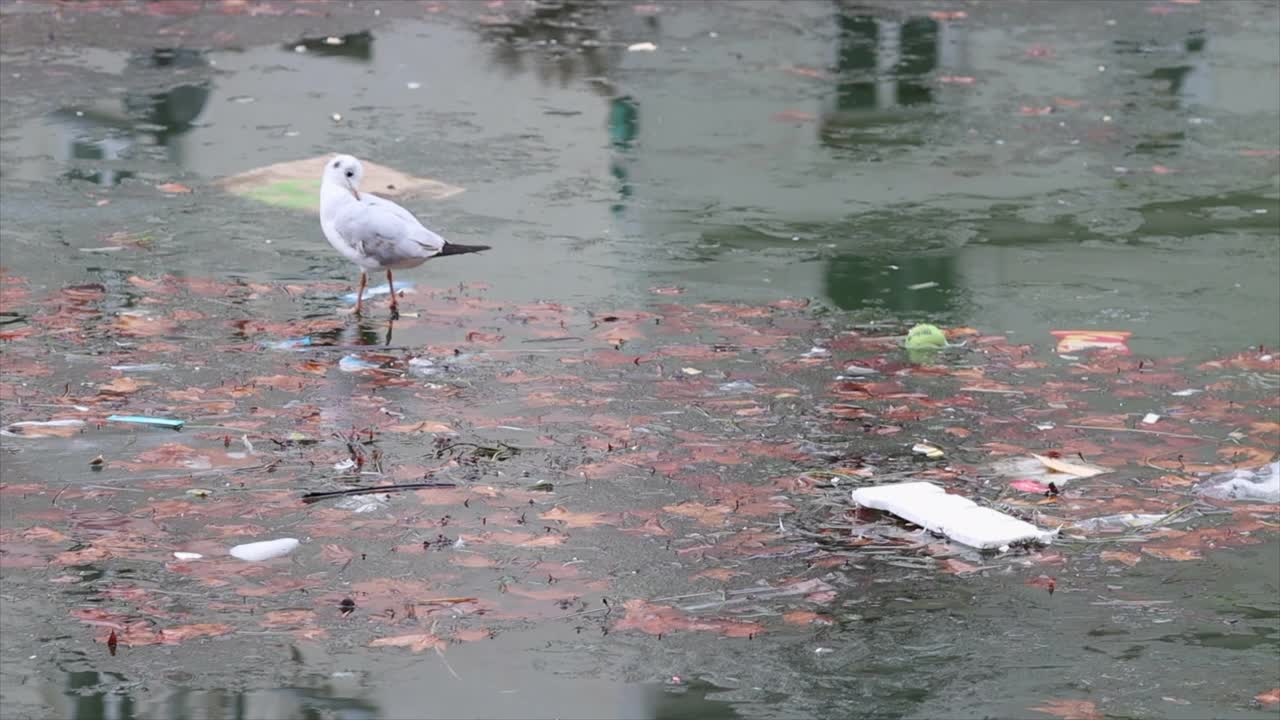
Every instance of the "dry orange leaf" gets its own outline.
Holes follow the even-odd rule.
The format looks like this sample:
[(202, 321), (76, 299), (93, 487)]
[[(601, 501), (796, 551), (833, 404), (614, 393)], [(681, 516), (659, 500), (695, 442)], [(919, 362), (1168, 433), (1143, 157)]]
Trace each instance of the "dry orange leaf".
[(304, 625), (315, 623), (316, 618), (315, 611), (307, 609), (295, 609), (291, 610), (271, 611), (264, 614), (262, 623), (267, 626), (281, 626)]
[(1275, 705), (1280, 704), (1280, 687), (1277, 687), (1265, 692), (1255, 695), (1254, 699), (1260, 703), (1267, 705)]
[(160, 639), (164, 644), (176, 644), (188, 639), (199, 637), (211, 637), (223, 635), (233, 632), (234, 628), (230, 625), (219, 623), (202, 623), (176, 626), (163, 629), (159, 631)]
[(477, 568), (488, 568), (497, 566), (497, 561), (478, 554), (470, 553), (466, 554), (456, 554), (451, 557), (450, 563), (460, 567)]
[(784, 613), (783, 618), (784, 622), (795, 625), (808, 625), (813, 624), (828, 625), (832, 624), (831, 619), (812, 611), (797, 610)]
[(1203, 558), (1199, 551), (1191, 548), (1173, 547), (1161, 547), (1149, 546), (1143, 548), (1143, 552), (1162, 559), (1174, 561), (1180, 561), (1197, 560)]
[(406, 433), (428, 432), (429, 433), (453, 433), (454, 431), (447, 425), (443, 423), (432, 421), (422, 421), (415, 424), (401, 424), (388, 427), (387, 431), (393, 432)]
[(583, 527), (593, 527), (601, 525), (614, 524), (608, 513), (576, 512), (569, 511), (561, 507), (557, 506), (540, 515), (540, 519), (561, 521), (570, 528)]
[(688, 502), (662, 507), (665, 511), (678, 515), (695, 519), (705, 525), (714, 526), (719, 526), (723, 524), (727, 515), (731, 512), (730, 507), (723, 505), (710, 506), (693, 502)]
[(953, 558), (949, 558), (941, 562), (941, 569), (945, 572), (959, 575), (971, 573), (980, 570), (979, 566), (973, 565)]
[(369, 647), (407, 647), (416, 653), (431, 649), (444, 649), (446, 645), (445, 641), (430, 633), (420, 633), (374, 639), (369, 643)]
[(172, 194), (184, 194), (194, 192), (191, 188), (178, 183), (171, 182), (156, 186), (156, 189), (162, 192)]
[(138, 381), (131, 378), (122, 376), (114, 379), (109, 383), (99, 386), (99, 393), (122, 395), (132, 393), (145, 386), (152, 384), (146, 381)]
[(1139, 554), (1125, 551), (1107, 550), (1101, 553), (1102, 560), (1106, 562), (1119, 562), (1131, 567), (1136, 565), (1142, 559)]
[(1048, 700), (1041, 705), (1029, 709), (1033, 711), (1056, 716), (1065, 720), (1102, 720), (1103, 716), (1097, 709), (1093, 702), (1081, 700)]

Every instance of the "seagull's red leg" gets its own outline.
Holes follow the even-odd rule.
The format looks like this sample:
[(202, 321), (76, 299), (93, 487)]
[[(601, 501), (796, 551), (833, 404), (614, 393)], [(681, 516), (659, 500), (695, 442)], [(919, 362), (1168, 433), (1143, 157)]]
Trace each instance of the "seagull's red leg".
[(360, 284), (357, 297), (357, 302), (354, 311), (357, 315), (361, 313), (363, 293), (366, 287), (367, 279), (365, 271), (362, 268), (360, 276)]
[(391, 314), (393, 319), (398, 319), (399, 317), (397, 300), (393, 280), (392, 272), (389, 267), (387, 270), (387, 277), (391, 301)]

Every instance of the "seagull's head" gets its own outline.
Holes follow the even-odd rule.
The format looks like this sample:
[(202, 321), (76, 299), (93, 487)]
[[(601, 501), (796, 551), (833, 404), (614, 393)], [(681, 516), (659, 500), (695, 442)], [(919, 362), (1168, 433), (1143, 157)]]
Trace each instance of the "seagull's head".
[(349, 155), (338, 155), (328, 161), (324, 174), (324, 182), (333, 183), (350, 191), (355, 198), (359, 200), (358, 188), (363, 178), (363, 167), (359, 160)]

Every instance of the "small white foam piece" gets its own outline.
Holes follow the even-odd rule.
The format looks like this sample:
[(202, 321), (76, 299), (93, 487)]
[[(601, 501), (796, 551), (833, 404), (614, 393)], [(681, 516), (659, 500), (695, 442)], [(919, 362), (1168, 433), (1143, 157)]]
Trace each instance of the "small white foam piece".
[(174, 551), (173, 554), (176, 559), (185, 561), (201, 559), (203, 555), (199, 553), (179, 551)]
[(941, 487), (925, 482), (910, 482), (880, 486), (859, 488), (852, 491), (852, 500), (860, 506), (886, 511), (931, 531), (938, 532), (961, 544), (980, 549), (997, 549), (1017, 542), (1030, 541), (1049, 543), (1055, 533), (1041, 530), (1029, 523), (991, 509), (979, 506), (970, 499), (946, 493)]
[(282, 538), (273, 540), (257, 542), (239, 545), (231, 548), (229, 553), (236, 558), (250, 562), (260, 562), (287, 555), (299, 546), (299, 540), (292, 538)]

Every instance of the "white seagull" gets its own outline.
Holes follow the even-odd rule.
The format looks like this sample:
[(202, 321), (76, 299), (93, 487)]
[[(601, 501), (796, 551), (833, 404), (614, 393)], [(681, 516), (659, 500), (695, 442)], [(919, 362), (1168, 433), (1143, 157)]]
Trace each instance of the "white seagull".
[(399, 317), (392, 270), (415, 267), (434, 257), (485, 251), (489, 246), (451, 244), (421, 224), (414, 215), (396, 203), (369, 193), (360, 193), (358, 188), (363, 177), (363, 167), (359, 160), (349, 155), (339, 155), (327, 161), (322, 178), (320, 216), (322, 229), (329, 243), (342, 255), (360, 267), (360, 285), (354, 312), (359, 315), (367, 279), (366, 271), (386, 271), (390, 293), (392, 319)]

